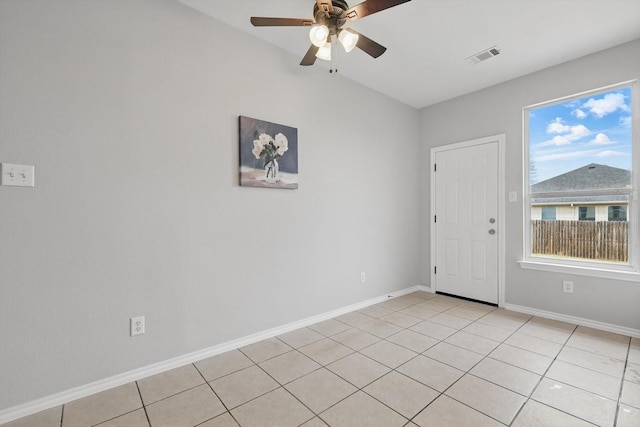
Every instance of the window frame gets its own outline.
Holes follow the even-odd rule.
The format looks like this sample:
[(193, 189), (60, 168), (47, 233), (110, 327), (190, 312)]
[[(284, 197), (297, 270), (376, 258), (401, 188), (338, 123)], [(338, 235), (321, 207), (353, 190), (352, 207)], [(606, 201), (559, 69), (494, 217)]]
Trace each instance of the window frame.
[[(578, 206), (578, 221), (595, 221), (596, 219), (596, 207), (593, 205), (580, 205), (582, 206)], [(589, 211), (590, 211), (594, 214), (591, 216), (587, 216), (589, 215)], [(583, 215), (583, 214), (583, 209), (585, 213), (585, 215)]]
[[(608, 221), (628, 221), (628, 205), (608, 205), (607, 208), (607, 213)], [(619, 214), (624, 211), (624, 219), (620, 219), (621, 215)]]
[[(523, 137), (523, 164), (523, 256), (519, 263), (522, 268), (568, 274), (581, 275), (627, 281), (640, 282), (640, 268), (638, 259), (640, 252), (638, 248), (640, 237), (638, 232), (640, 219), (638, 193), (640, 186), (640, 144), (638, 140), (640, 131), (640, 116), (638, 79), (632, 80), (526, 106), (522, 109)], [(529, 162), (529, 111), (589, 96), (594, 96), (628, 87), (631, 87), (631, 116), (632, 126), (631, 141), (632, 153), (631, 188), (628, 192), (627, 219), (629, 223), (629, 263), (623, 265), (592, 260), (570, 259), (565, 259), (531, 254), (531, 205), (532, 199), (530, 191)]]
[[(553, 221), (557, 220), (557, 207), (555, 206), (541, 206), (541, 220), (544, 221)], [(545, 209), (553, 209), (553, 217), (552, 219), (548, 218), (545, 218)]]

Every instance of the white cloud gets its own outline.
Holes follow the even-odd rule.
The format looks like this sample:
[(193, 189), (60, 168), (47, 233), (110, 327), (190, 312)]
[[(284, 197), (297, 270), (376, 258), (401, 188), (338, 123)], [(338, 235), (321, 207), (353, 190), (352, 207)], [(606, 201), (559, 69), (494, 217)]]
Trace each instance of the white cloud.
[(571, 126), (570, 130), (571, 134), (572, 140), (581, 138), (589, 135), (591, 132), (588, 128), (583, 125), (579, 125), (575, 126)]
[(573, 115), (579, 119), (585, 119), (583, 118), (587, 117), (587, 113), (586, 113), (579, 108), (572, 111), (572, 115)]
[(602, 145), (613, 144), (614, 142), (615, 141), (611, 141), (607, 135), (603, 133), (598, 133), (594, 139), (589, 143), (597, 145)]
[(627, 155), (623, 152), (611, 150), (606, 150), (601, 152), (600, 152), (596, 155), (599, 157), (615, 157)]
[(546, 132), (552, 134), (558, 134), (551, 139), (536, 145), (540, 146), (561, 145), (571, 144), (574, 141), (578, 140), (591, 134), (591, 132), (585, 125), (579, 125), (571, 126), (564, 124), (563, 119), (558, 117), (547, 125)]
[(582, 151), (571, 151), (559, 153), (551, 153), (539, 156), (534, 159), (537, 162), (541, 162), (555, 160), (569, 159), (587, 157), (591, 156), (595, 154), (595, 150), (586, 150)]
[(539, 147), (566, 145), (570, 144), (575, 141), (579, 140), (591, 134), (591, 132), (588, 128), (583, 125), (578, 125), (576, 126), (567, 126), (567, 131), (562, 135), (555, 135), (552, 139), (538, 143), (536, 146)]
[(561, 122), (563, 122), (562, 118), (558, 117), (556, 119), (547, 126), (547, 133), (565, 133), (570, 131), (570, 127), (567, 125), (565, 125)]
[(549, 152), (535, 157), (534, 160), (536, 163), (540, 163), (548, 161), (574, 159), (580, 158), (595, 157), (605, 158), (606, 157), (613, 157), (626, 156), (627, 154), (623, 152), (612, 150), (607, 150), (601, 151), (597, 149), (591, 149), (587, 150), (582, 150), (558, 152)]
[(598, 118), (601, 118), (608, 114), (615, 112), (619, 109), (623, 111), (630, 111), (630, 108), (625, 103), (625, 96), (621, 93), (608, 93), (603, 98), (599, 99), (590, 98), (587, 102), (582, 105), (583, 108), (586, 108), (588, 112)]
[(631, 116), (627, 116), (625, 117), (621, 117), (620, 120), (620, 124), (623, 126), (630, 127), (631, 125)]
[(571, 144), (571, 140), (566, 136), (561, 135), (557, 135), (552, 138), (549, 145), (555, 145), (557, 146), (562, 145), (566, 145)]

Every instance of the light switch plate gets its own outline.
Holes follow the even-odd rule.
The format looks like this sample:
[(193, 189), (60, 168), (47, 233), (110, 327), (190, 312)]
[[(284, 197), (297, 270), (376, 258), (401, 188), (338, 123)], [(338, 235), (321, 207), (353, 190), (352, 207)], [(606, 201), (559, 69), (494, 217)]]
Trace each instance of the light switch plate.
[(34, 187), (34, 171), (35, 167), (32, 165), (22, 165), (18, 164), (2, 163), (0, 166), (0, 185), (7, 186), (15, 186)]

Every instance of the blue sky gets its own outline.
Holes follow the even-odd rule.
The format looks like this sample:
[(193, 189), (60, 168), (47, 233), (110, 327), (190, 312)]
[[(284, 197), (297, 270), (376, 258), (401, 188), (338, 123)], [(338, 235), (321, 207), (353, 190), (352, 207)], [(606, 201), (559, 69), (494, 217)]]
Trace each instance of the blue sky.
[(604, 164), (609, 166), (631, 170), (632, 160), (631, 103), (631, 87), (626, 87), (535, 109), (529, 110), (529, 156), (535, 167), (535, 177), (531, 177), (531, 184), (536, 183), (592, 163)]

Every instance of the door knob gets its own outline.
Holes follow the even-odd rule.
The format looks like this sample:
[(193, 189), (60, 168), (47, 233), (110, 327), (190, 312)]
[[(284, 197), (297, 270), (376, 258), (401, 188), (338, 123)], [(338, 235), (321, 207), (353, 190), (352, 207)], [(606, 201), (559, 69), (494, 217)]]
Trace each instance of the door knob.
[(491, 229), (488, 231), (490, 235), (494, 235), (495, 233), (495, 229)]

